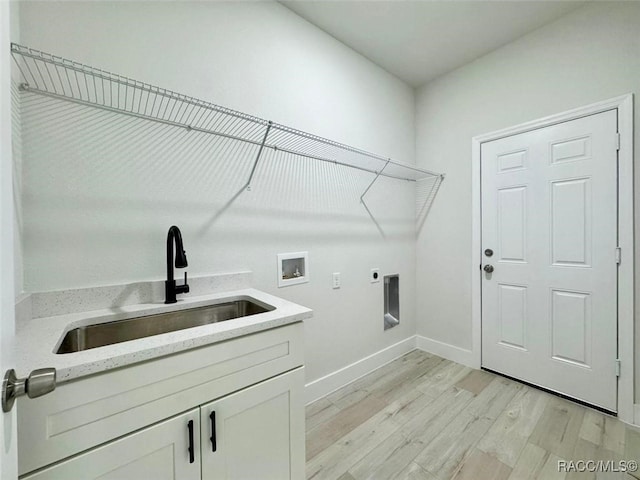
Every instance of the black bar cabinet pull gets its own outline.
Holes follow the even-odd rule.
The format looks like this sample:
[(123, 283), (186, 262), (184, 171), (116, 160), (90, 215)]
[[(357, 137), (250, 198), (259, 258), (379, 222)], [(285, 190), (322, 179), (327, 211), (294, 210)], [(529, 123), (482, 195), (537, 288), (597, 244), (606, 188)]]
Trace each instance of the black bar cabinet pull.
[(193, 425), (193, 420), (188, 421), (189, 444), (188, 448), (189, 456), (189, 463), (194, 463), (195, 460), (194, 455), (194, 446)]
[(215, 411), (210, 412), (211, 427), (212, 435), (210, 438), (212, 445), (212, 452), (216, 452), (217, 448), (216, 429), (216, 416)]

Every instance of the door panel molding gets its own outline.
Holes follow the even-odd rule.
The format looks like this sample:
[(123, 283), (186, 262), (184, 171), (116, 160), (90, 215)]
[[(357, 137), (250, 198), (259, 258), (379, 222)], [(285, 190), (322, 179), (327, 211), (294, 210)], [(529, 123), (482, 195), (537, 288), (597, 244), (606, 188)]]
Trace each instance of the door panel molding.
[[(550, 189), (551, 197), (550, 201), (551, 211), (551, 231), (550, 240), (551, 264), (555, 266), (591, 267), (591, 250), (592, 246), (591, 231), (591, 219), (592, 215), (591, 206), (591, 178), (586, 176), (581, 178), (561, 179), (551, 181)], [(575, 203), (581, 203), (579, 212), (575, 207)]]
[[(523, 285), (517, 285), (502, 283), (498, 283), (498, 314), (500, 329), (500, 337), (498, 340), (499, 344), (518, 349), (523, 351), (527, 351), (526, 330), (527, 332), (527, 295), (528, 287)], [(507, 323), (506, 320), (505, 310), (509, 312), (519, 312), (520, 314), (517, 322), (512, 321)], [(505, 308), (505, 305), (512, 308)]]
[[(628, 94), (571, 110), (472, 138), (472, 263), (470, 267), (472, 274), (472, 350), (474, 367), (481, 368), (481, 271), (478, 266), (482, 263), (481, 252), (481, 177), (480, 172), (481, 144), (488, 142), (600, 113), (617, 109), (618, 131), (620, 138), (620, 148), (618, 152), (618, 242), (622, 252), (622, 260), (618, 269), (618, 357), (622, 363), (618, 385), (618, 418), (627, 423), (640, 425), (640, 417), (634, 418), (634, 274), (633, 154), (633, 94)], [(577, 155), (573, 158), (566, 158), (557, 162), (558, 166), (580, 160), (578, 143), (561, 148), (559, 157)], [(586, 144), (583, 155), (588, 153)]]
[[(591, 296), (590, 292), (579, 292), (552, 288), (550, 306), (552, 358), (561, 361), (591, 369), (592, 330), (591, 326), (592, 318)], [(568, 338), (560, 333), (567, 330), (574, 331), (575, 335)], [(559, 323), (566, 323), (560, 326)]]
[(527, 208), (527, 185), (506, 186), (497, 190), (497, 203), (498, 209), (497, 222), (498, 248), (499, 255), (495, 261), (506, 262), (526, 263), (526, 237), (527, 221), (526, 216)]

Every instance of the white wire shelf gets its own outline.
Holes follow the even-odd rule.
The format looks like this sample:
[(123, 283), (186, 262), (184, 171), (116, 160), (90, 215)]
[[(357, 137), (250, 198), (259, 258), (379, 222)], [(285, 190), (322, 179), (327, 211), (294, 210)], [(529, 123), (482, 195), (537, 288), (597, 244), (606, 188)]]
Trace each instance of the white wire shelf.
[[(412, 182), (424, 180), (435, 180), (437, 185), (444, 179), (444, 175), (397, 161), (289, 127), (156, 86), (27, 47), (11, 43), (11, 54), (22, 76), (20, 90), (173, 126), (259, 146), (250, 174), (243, 188), (249, 189), (263, 150), (270, 149), (325, 162), (332, 163), (374, 174), (373, 178), (360, 197), (361, 202), (369, 214), (373, 217), (366, 204), (365, 197), (379, 177), (384, 177)], [(418, 183), (415, 190), (420, 190)]]

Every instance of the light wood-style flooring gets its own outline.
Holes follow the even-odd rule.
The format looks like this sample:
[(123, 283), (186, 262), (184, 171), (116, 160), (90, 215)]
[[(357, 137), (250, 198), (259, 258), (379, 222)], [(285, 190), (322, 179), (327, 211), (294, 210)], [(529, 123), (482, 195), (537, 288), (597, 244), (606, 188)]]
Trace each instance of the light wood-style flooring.
[(640, 480), (640, 474), (618, 473), (558, 472), (558, 460), (640, 460), (640, 430), (630, 428), (615, 418), (547, 393), (490, 373), (472, 369), (421, 351), (415, 350), (306, 407), (307, 479), (321, 480), (398, 479), (424, 480), (603, 479)]

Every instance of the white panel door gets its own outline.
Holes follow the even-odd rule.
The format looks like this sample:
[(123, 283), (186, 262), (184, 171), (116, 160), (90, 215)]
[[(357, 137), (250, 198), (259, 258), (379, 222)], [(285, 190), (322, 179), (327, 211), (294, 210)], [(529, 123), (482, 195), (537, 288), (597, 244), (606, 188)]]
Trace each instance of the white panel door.
[(617, 110), (598, 114), (485, 143), (481, 146), (482, 206), (482, 366), (613, 411), (617, 411), (617, 390), (615, 363), (617, 348)]
[(304, 410), (303, 390), (304, 386), (304, 368), (300, 368), (273, 378), (201, 407), (202, 480), (296, 480), (304, 478), (305, 457)]
[[(25, 480), (200, 480), (201, 475), (200, 453), (199, 408), (190, 411), (97, 448), (34, 474), (21, 477)], [(193, 430), (192, 442), (189, 433), (189, 421)], [(189, 448), (191, 444), (193, 448), (193, 458), (190, 457)]]

